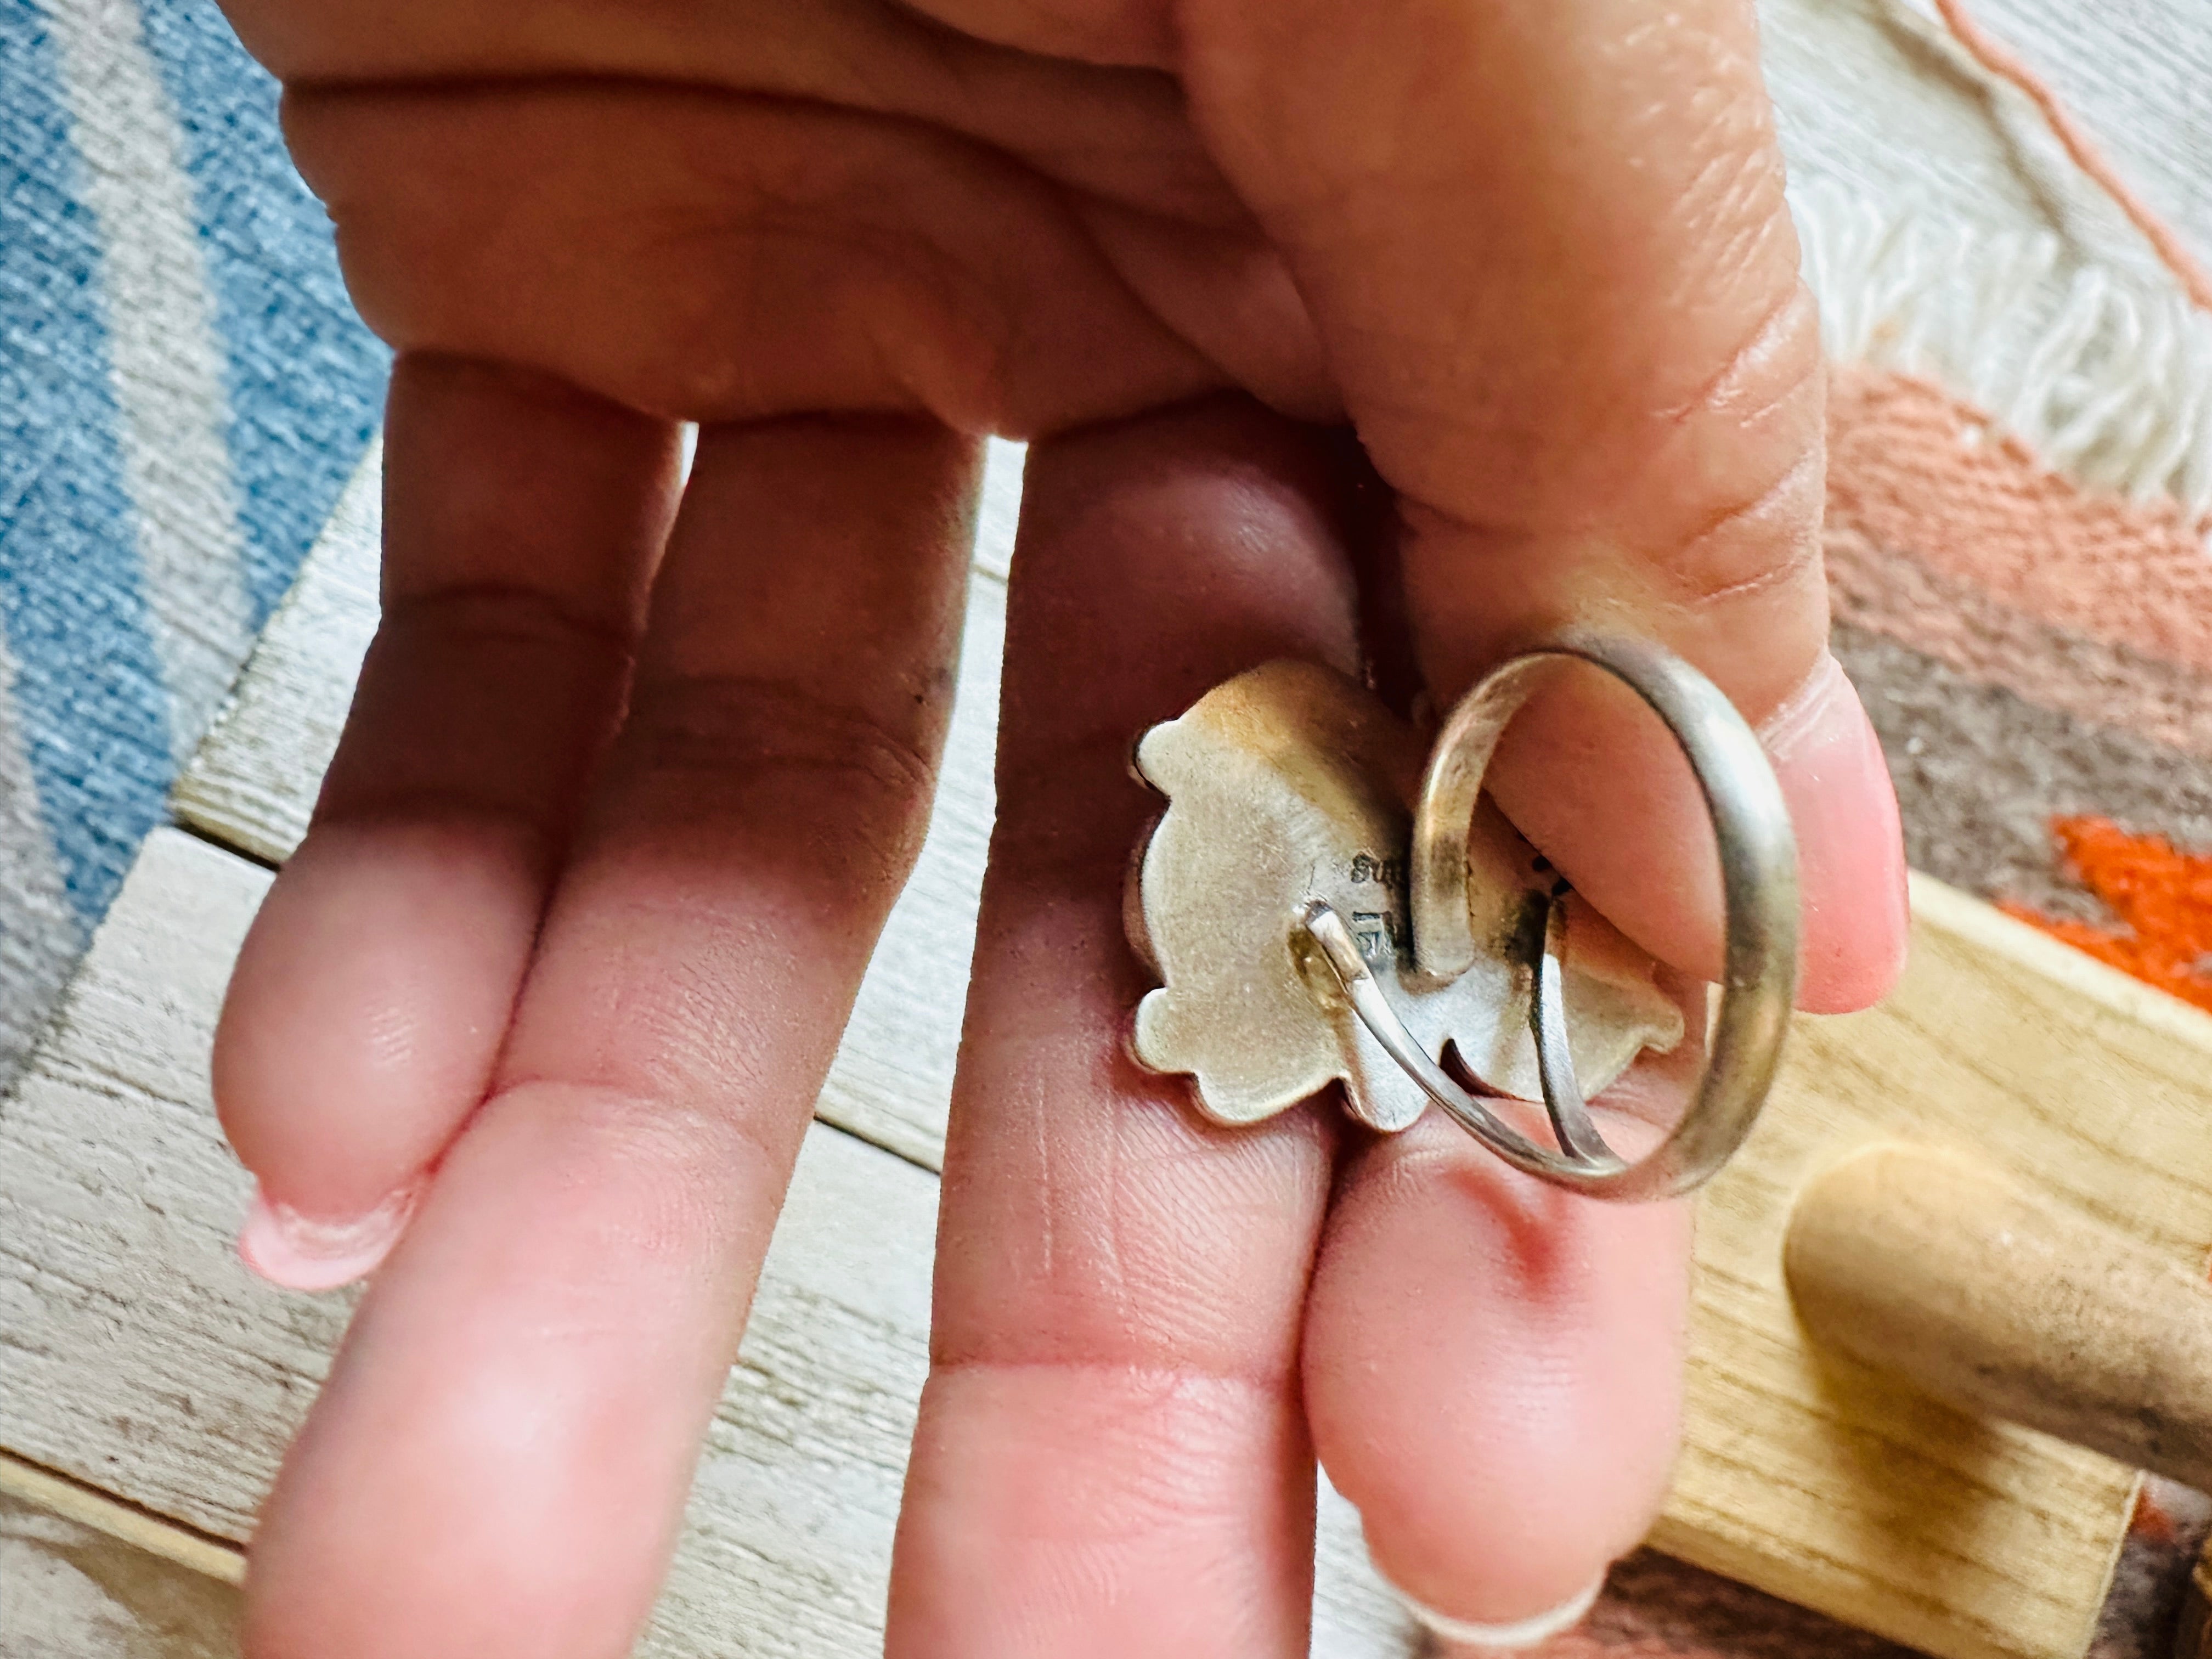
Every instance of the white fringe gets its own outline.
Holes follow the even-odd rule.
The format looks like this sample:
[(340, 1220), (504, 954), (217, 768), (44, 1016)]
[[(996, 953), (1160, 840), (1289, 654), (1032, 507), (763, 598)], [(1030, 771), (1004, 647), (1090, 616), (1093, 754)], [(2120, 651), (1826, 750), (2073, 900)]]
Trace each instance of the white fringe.
[(1807, 279), (1821, 306), (1824, 340), (1831, 356), (1927, 376), (1977, 406), (2075, 481), (2139, 499), (2170, 495), (2198, 514), (2212, 507), (2212, 319), (2181, 293), (2103, 264), (2081, 262), (2056, 232), (1996, 230), (1816, 185), (1791, 191)]

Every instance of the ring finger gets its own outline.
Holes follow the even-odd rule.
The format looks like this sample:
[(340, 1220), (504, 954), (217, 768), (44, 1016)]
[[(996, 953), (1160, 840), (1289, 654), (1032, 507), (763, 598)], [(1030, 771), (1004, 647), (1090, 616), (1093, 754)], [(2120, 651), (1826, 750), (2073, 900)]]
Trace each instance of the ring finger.
[(1012, 580), (994, 832), (945, 1163), (932, 1358), (895, 1557), (888, 1650), (898, 1659), (997, 1659), (997, 1656), (1304, 1655), (1310, 1602), (1314, 1464), (1299, 1396), (1297, 1346), (1309, 1266), (1331, 1177), (1331, 1118), (1298, 1110), (1255, 1128), (1210, 1129), (1192, 1113), (1183, 1081), (1146, 1076), (1122, 1052), (1123, 1029), (1146, 983), (1121, 933), (1121, 883), (1130, 847), (1157, 803), (1128, 774), (1130, 739), (1236, 672), (1280, 656), (1355, 665), (1352, 586), (1332, 515), (1329, 455), (1319, 440), (1245, 404), (1188, 407), (1033, 447)]

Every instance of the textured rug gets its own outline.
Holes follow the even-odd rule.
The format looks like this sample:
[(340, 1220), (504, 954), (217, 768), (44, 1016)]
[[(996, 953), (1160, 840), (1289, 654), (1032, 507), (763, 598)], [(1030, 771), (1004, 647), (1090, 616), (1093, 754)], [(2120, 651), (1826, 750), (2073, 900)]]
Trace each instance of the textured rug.
[[(1838, 653), (1865, 693), (1898, 779), (1915, 865), (2017, 910), (2167, 989), (2212, 1006), (2212, 331), (2109, 197), (2083, 181), (2034, 107), (1960, 50), (1920, 0), (1760, 0), (1793, 191), (1836, 374), (1828, 543)], [(386, 362), (344, 304), (323, 217), (283, 157), (270, 86), (205, 0), (0, 0), (0, 1079), (22, 1054), (223, 691), (372, 437)], [(1976, 0), (1975, 12), (2046, 74), (2144, 195), (2204, 255), (2212, 245), (2212, 18), (2198, 0)], [(1881, 1642), (1649, 1554), (1624, 1565), (1586, 1628), (1553, 1644), (1564, 1655), (1881, 1655)], [(2097, 1645), (2100, 1659), (2161, 1653), (2207, 1506), (2193, 1494), (2158, 1487), (2143, 1505)]]
[(358, 462), (380, 410), (386, 356), (352, 316), (336, 270), (325, 217), (293, 173), (276, 132), (275, 86), (241, 52), (210, 0), (0, 0), (0, 1081), (12, 1075), (149, 828), (163, 818), (165, 793)]

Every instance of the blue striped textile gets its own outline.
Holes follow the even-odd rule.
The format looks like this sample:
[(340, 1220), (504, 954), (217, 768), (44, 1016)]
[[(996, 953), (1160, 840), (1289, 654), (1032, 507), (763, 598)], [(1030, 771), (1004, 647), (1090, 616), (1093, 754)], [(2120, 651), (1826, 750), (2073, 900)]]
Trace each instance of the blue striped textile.
[(355, 318), (337, 274), (328, 220), (291, 168), (276, 128), (275, 83), (246, 56), (209, 0), (0, 0), (0, 1073), (16, 1058), (163, 807), (172, 777), (362, 459), (379, 418), (389, 357)]

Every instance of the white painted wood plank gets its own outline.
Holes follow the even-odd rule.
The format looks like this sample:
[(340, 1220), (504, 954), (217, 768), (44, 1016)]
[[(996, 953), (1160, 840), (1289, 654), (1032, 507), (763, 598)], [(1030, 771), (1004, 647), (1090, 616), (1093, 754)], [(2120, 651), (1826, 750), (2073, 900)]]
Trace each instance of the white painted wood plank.
[(261, 868), (172, 830), (151, 836), (42, 1043), (0, 1115), (0, 1346), (9, 1385), (0, 1395), (0, 1446), (218, 1536), (240, 1540), (286, 1433), (305, 1410), (346, 1317), (345, 1299), (276, 1298), (259, 1291), (229, 1249), (248, 1186), (216, 1127), (206, 1086), (206, 1054), (224, 974), (269, 878)]
[[(232, 955), (268, 878), (258, 866), (182, 834), (156, 831), (103, 927), (54, 1031), (0, 1120), (0, 1331), (10, 1384), (0, 1400), (0, 1444), (218, 1536), (242, 1540), (283, 1448), (322, 1377), (351, 1298), (285, 1295), (252, 1279), (229, 1250), (247, 1182), (223, 1147), (208, 1095), (204, 1054)], [(689, 1528), (648, 1653), (856, 1656), (878, 1650), (891, 1531), (923, 1369), (936, 1182), (926, 1170), (820, 1127), (810, 1134), (751, 1321), (700, 1470)]]
[[(351, 1298), (285, 1295), (248, 1276), (229, 1248), (248, 1183), (221, 1141), (207, 1086), (205, 1055), (230, 962), (270, 876), (257, 865), (174, 830), (150, 836), (43, 1048), (0, 1115), (0, 1343), (10, 1386), (0, 1395), (0, 1445), (221, 1538), (242, 1540), (283, 1448), (326, 1370)], [(809, 1135), (741, 1352), (703, 1454), (679, 1556), (644, 1652), (665, 1659), (744, 1653), (798, 1658), (877, 1653), (894, 1520), (924, 1370), (936, 1181), (926, 1170), (818, 1124)], [(1316, 1650), (1334, 1659), (1387, 1659), (1409, 1652), (1395, 1610), (1364, 1563), (1355, 1521), (1338, 1499), (1326, 1506)]]
[(0, 1450), (0, 1498), (104, 1534), (142, 1554), (157, 1558), (198, 1576), (234, 1586), (243, 1583), (246, 1557), (236, 1545), (210, 1539), (117, 1500), (111, 1495), (31, 1464), (9, 1452)]
[(975, 552), (975, 566), (1004, 581), (1009, 576), (1016, 530), (1018, 526), (1027, 445), (994, 439), (988, 443)]
[(1328, 1483), (1324, 1474), (1320, 1480), (1317, 1504), (1316, 1591), (1311, 1642), (1313, 1659), (1420, 1659), (1437, 1651), (1374, 1570), (1366, 1551), (1357, 1510)]
[(379, 617), (381, 442), (372, 445), (289, 592), (273, 616), (237, 687), (173, 791), (178, 816), (215, 838), (270, 864), (282, 863), (303, 836), (321, 781), (337, 747), (354, 687)]
[(24, 1498), (0, 1484), (0, 1654), (9, 1659), (236, 1659), (239, 1593), (234, 1587), (136, 1547), (106, 1531)]

